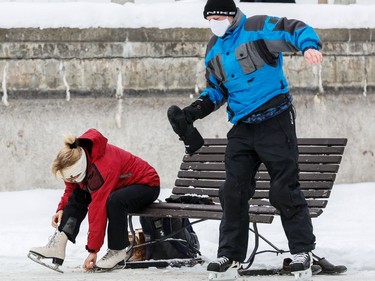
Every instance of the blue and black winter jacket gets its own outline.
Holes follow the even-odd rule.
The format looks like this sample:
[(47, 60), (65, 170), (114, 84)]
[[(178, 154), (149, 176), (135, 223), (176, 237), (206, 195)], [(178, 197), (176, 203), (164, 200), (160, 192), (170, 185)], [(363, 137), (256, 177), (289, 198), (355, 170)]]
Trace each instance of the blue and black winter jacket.
[(288, 93), (288, 83), (282, 70), (283, 60), (282, 52), (289, 51), (304, 51), (310, 48), (320, 50), (321, 46), (320, 40), (313, 28), (300, 21), (268, 16), (255, 16), (248, 18), (238, 9), (234, 20), (223, 37), (213, 36), (208, 44), (205, 58), (207, 87), (202, 93), (201, 97), (208, 97), (215, 105), (217, 109), (226, 102), (229, 121), (235, 124), (240, 120), (247, 116), (278, 95)]

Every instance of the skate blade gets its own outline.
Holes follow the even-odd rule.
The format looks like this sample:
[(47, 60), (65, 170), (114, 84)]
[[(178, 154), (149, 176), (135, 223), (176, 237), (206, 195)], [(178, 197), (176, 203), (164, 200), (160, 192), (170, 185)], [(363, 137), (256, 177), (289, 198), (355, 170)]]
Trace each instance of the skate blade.
[(312, 272), (311, 268), (308, 269), (303, 271), (299, 271), (293, 272), (291, 273), (294, 274), (295, 278), (296, 281), (311, 281), (312, 279)]
[(125, 264), (117, 264), (115, 267), (107, 269), (105, 268), (95, 267), (88, 271), (88, 273), (101, 273), (110, 272), (114, 270), (124, 269), (125, 268)]
[(114, 270), (112, 269), (107, 269), (96, 267), (93, 268), (87, 271), (89, 273), (103, 273), (108, 272)]
[(237, 267), (235, 268), (229, 268), (227, 271), (223, 272), (211, 272), (210, 271), (208, 280), (211, 281), (235, 281), (233, 280), (240, 281), (245, 279), (243, 278), (241, 278), (238, 273), (238, 269)]
[(27, 256), (33, 261), (48, 268), (60, 273), (64, 273), (60, 268), (59, 270), (59, 265), (50, 265), (43, 262), (43, 261), (41, 260), (45, 258), (41, 256), (36, 254), (37, 253), (29, 252)]

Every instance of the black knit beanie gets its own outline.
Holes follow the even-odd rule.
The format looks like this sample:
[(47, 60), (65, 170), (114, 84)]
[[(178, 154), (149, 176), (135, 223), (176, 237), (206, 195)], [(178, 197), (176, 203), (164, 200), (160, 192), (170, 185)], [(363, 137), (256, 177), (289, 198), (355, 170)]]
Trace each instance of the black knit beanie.
[(233, 18), (236, 14), (237, 10), (234, 0), (208, 0), (205, 6), (203, 14), (205, 19), (209, 16), (214, 15), (233, 16)]

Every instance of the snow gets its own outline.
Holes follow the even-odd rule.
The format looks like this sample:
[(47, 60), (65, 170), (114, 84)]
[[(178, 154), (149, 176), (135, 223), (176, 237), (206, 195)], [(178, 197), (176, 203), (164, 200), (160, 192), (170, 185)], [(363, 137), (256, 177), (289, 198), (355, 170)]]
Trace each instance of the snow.
[[(191, 28), (205, 28), (209, 26), (203, 18), (202, 13), (205, 2), (204, 0), (162, 1), (140, 1), (133, 3), (127, 3), (123, 5), (112, 3), (80, 2), (47, 3), (41, 2), (0, 2), (0, 28), (24, 28), (28, 27), (41, 28), (56, 28), (60, 27), (81, 28), (99, 27), (118, 28), (133, 28), (146, 27), (169, 28), (176, 27)], [(333, 5), (303, 4), (312, 2), (301, 0), (301, 4), (261, 3), (236, 3), (249, 16), (260, 14), (264, 14), (276, 16), (283, 16), (302, 20), (316, 28), (375, 28), (375, 1), (358, 0), (359, 4), (345, 5)]]
[[(0, 280), (8, 281), (13, 280), (35, 280), (44, 281), (53, 279), (57, 281), (66, 280), (136, 280), (208, 280), (205, 265), (179, 269), (175, 268), (126, 270), (103, 274), (88, 274), (84, 272), (81, 266), (88, 253), (83, 248), (86, 243), (87, 221), (84, 221), (76, 244), (68, 243), (66, 259), (62, 267), (64, 274), (56, 273), (33, 262), (26, 257), (28, 251), (31, 247), (45, 245), (54, 230), (49, 224), (63, 190), (45, 190), (37, 189), (35, 190), (0, 193), (0, 220), (1, 224), (0, 241)], [(375, 215), (375, 209), (373, 205), (373, 199), (375, 195), (375, 181), (374, 183), (342, 184), (334, 186), (328, 205), (323, 214), (317, 219), (313, 219), (317, 245), (315, 252), (318, 256), (325, 257), (334, 264), (342, 264), (348, 267), (347, 273), (336, 276), (316, 276), (313, 281), (335, 280), (367, 281), (375, 280), (375, 226), (372, 222)], [(202, 257), (206, 260), (215, 259), (218, 241), (218, 221), (207, 221), (193, 226), (200, 240)], [(271, 225), (260, 224), (259, 228), (262, 234), (280, 248), (287, 249), (287, 244), (278, 216)], [(259, 268), (267, 268), (280, 266), (284, 258), (289, 257), (288, 253), (278, 256), (267, 253), (256, 257), (254, 267)], [(252, 277), (248, 280), (292, 280), (293, 276), (275, 277)], [(161, 199), (168, 197), (171, 189), (162, 189)], [(106, 250), (106, 243), (99, 254), (100, 258)], [(253, 239), (251, 237), (248, 253), (251, 252)], [(139, 227), (138, 219), (134, 218), (135, 227)], [(260, 244), (261, 249), (268, 249), (264, 243)]]

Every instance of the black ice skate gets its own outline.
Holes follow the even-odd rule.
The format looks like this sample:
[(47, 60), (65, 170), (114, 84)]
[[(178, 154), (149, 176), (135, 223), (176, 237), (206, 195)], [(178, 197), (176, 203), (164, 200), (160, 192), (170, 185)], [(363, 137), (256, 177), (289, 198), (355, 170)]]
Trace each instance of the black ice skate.
[(233, 261), (228, 258), (224, 256), (223, 256), (212, 262), (208, 264), (207, 269), (207, 271), (210, 271), (208, 280), (213, 281), (228, 281), (239, 280), (239, 277), (238, 270), (240, 267), (240, 263), (235, 261)]
[(311, 268), (313, 261), (311, 252), (306, 252), (308, 253), (299, 253), (295, 255), (294, 256), (292, 261), (289, 266), (290, 266), (291, 273), (295, 275), (295, 280), (302, 281), (310, 281), (312, 276), (312, 272)]
[[(61, 273), (63, 273), (63, 271), (59, 269), (59, 266), (62, 265), (65, 258), (65, 252), (66, 246), (68, 239), (65, 233), (57, 230), (54, 234), (50, 239), (47, 245), (42, 247), (37, 247), (31, 248), (27, 256), (32, 260), (46, 267)], [(52, 259), (52, 265), (44, 263), (42, 259)]]

